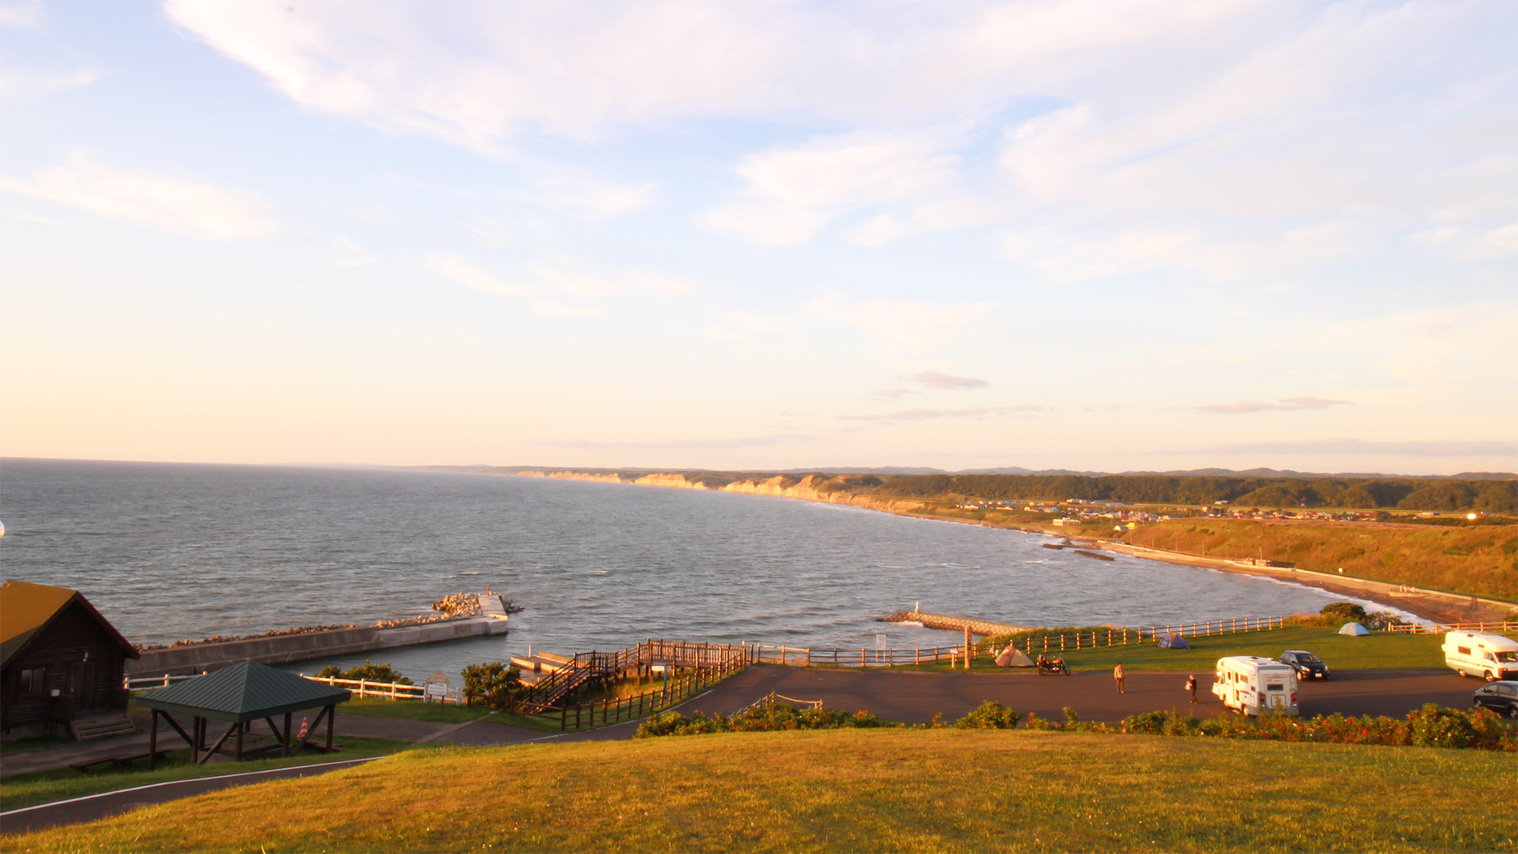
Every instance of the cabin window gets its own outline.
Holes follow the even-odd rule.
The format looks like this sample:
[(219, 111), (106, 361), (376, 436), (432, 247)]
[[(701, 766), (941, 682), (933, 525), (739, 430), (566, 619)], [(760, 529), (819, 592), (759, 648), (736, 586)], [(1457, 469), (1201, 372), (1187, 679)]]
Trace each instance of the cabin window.
[(1283, 691), (1284, 686), (1276, 684), (1266, 685), (1268, 691)]
[(1471, 655), (1471, 650), (1469, 647), (1457, 646), (1457, 653), (1460, 655), (1467, 656)]
[(45, 691), (46, 673), (46, 668), (27, 668), (20, 671), (21, 692), (28, 694), (40, 694)]

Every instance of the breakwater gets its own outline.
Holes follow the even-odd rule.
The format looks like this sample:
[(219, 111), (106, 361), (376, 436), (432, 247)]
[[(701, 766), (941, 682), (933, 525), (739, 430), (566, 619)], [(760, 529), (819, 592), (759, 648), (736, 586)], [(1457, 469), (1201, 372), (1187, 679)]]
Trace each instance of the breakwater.
[(968, 629), (972, 634), (983, 636), (1006, 635), (1032, 631), (1035, 627), (1022, 626), (955, 616), (913, 611), (894, 614), (880, 619), (883, 622), (906, 623), (917, 623), (928, 628), (961, 631)]
[(477, 617), (403, 626), (344, 628), (212, 643), (187, 645), (144, 651), (138, 660), (127, 660), (125, 669), (128, 676), (179, 675), (211, 670), (247, 660), (272, 665), (400, 647), (506, 634), (508, 627), (506, 620)]

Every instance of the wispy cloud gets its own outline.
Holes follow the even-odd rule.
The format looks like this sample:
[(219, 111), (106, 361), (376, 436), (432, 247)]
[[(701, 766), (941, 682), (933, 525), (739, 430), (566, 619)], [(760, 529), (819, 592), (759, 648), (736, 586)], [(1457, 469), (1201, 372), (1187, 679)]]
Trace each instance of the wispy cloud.
[[(694, 287), (684, 279), (651, 271), (631, 270), (607, 270), (575, 258), (559, 257), (526, 265), (517, 273), (504, 277), (481, 265), (454, 255), (438, 253), (427, 258), (427, 269), (459, 284), (484, 292), (532, 298), (532, 309), (539, 314), (552, 317), (585, 317), (600, 314), (596, 301), (620, 298), (662, 298), (682, 295), (691, 291)], [(565, 300), (578, 300), (578, 305)]]
[(910, 379), (931, 389), (940, 390), (947, 390), (970, 389), (987, 387), (989, 383), (985, 380), (976, 378), (955, 376), (941, 373), (936, 371), (926, 371), (911, 376)]
[(912, 300), (862, 299), (846, 294), (831, 294), (806, 304), (802, 309), (803, 316), (825, 319), (863, 329), (878, 337), (890, 348), (907, 350), (924, 348), (973, 334), (975, 326), (989, 314), (993, 307), (990, 303), (940, 303)]
[(909, 422), (944, 419), (959, 419), (978, 420), (1036, 413), (1045, 411), (1044, 407), (1033, 405), (983, 407), (956, 409), (937, 409), (927, 408), (903, 410), (886, 413), (847, 415), (834, 416), (841, 420), (889, 423), (894, 422)]
[(157, 230), (208, 239), (261, 238), (270, 236), (278, 229), (266, 203), (256, 194), (238, 189), (230, 189), (139, 171), (120, 170), (100, 164), (87, 151), (73, 150), (66, 164), (41, 170), (30, 179), (0, 178), (0, 191), (23, 194), (86, 210), (102, 217), (130, 222)]
[(1225, 404), (1206, 405), (1194, 407), (1198, 410), (1225, 414), (1246, 414), (1267, 411), (1289, 411), (1322, 410), (1341, 405), (1349, 405), (1347, 401), (1336, 400), (1313, 397), (1298, 397), (1279, 400), (1273, 403), (1242, 401)]
[(765, 436), (679, 440), (643, 441), (561, 440), (546, 440), (539, 443), (547, 446), (587, 450), (625, 449), (642, 450), (670, 450), (693, 449), (715, 450), (770, 446), (794, 442), (814, 440), (814, 436), (803, 434), (775, 434)]
[(1290, 441), (1274, 441), (1217, 446), (1201, 449), (1201, 453), (1232, 454), (1258, 453), (1300, 456), (1318, 454), (1340, 454), (1427, 457), (1476, 457), (1505, 458), (1518, 467), (1518, 441), (1372, 441), (1344, 438), (1329, 438)]

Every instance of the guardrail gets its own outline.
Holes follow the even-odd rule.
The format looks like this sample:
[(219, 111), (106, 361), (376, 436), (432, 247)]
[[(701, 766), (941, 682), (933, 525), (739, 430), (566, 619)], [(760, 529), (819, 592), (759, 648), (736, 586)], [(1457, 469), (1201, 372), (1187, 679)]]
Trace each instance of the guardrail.
[(1411, 633), (1415, 634), (1424, 633), (1437, 634), (1452, 631), (1473, 631), (1482, 632), (1513, 633), (1518, 632), (1518, 622), (1513, 621), (1495, 622), (1496, 623), (1480, 622), (1423, 625), (1419, 624), (1401, 625), (1391, 625), (1386, 627), (1386, 631), (1396, 633)]
[[(1075, 651), (1156, 641), (1171, 634), (1186, 637), (1207, 636), (1273, 630), (1284, 627), (1287, 618), (1283, 616), (1232, 618), (1141, 628), (1109, 628), (1061, 634), (1034, 634), (1017, 645), (1026, 654)], [(751, 651), (751, 663), (779, 664), (789, 666), (880, 667), (962, 660), (963, 645), (905, 650), (883, 649), (819, 649), (753, 644), (748, 647)], [(990, 645), (983, 640), (973, 644), (975, 655), (981, 655)]]

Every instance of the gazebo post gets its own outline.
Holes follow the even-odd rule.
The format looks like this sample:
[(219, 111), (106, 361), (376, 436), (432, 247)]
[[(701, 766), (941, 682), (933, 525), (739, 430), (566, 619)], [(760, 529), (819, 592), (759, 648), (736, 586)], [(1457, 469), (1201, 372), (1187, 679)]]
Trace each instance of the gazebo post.
[(288, 757), (289, 755), (292, 719), (292, 712), (286, 712), (284, 719), (284, 734), (281, 740), (282, 748), (282, 757)]
[(326, 752), (329, 756), (333, 749), (333, 736), (335, 717), (335, 704), (331, 704), (326, 707), (327, 717)]
[(150, 732), (150, 750), (148, 758), (148, 771), (154, 770), (157, 756), (156, 743), (158, 728), (158, 721), (159, 709), (152, 709)]
[(244, 722), (238, 721), (236, 725), (237, 736), (235, 750), (235, 761), (240, 762), (242, 758), (244, 743), (244, 730), (245, 732)]

